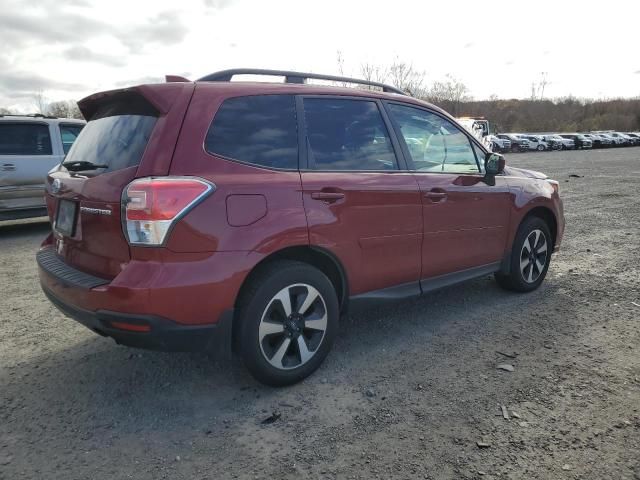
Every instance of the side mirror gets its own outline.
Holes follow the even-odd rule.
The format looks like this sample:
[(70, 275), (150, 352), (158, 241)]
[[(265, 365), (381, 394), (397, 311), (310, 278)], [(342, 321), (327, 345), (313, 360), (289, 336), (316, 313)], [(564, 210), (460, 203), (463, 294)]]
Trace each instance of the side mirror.
[(499, 154), (490, 152), (486, 154), (485, 161), (485, 171), (487, 175), (495, 175), (499, 174), (503, 172), (506, 164), (504, 156)]

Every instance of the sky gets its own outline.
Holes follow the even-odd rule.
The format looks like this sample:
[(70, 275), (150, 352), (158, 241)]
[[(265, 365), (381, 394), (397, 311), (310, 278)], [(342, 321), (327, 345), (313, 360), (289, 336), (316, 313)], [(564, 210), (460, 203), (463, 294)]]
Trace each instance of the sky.
[(0, 0), (0, 106), (26, 113), (35, 109), (34, 95), (40, 92), (50, 101), (77, 100), (94, 92), (163, 80), (165, 74), (178, 74), (194, 79), (222, 69), (244, 67), (284, 69), (338, 74), (337, 51), (342, 53), (345, 75), (359, 76), (362, 63), (388, 66), (397, 59), (424, 73), (425, 86), (450, 74), (466, 84), (474, 98), (530, 98), (532, 82), (539, 82), (544, 71), (546, 78), (545, 98), (555, 98), (570, 95), (589, 98), (640, 97), (640, 41), (638, 36), (640, 4), (637, 0), (600, 2), (563, 0), (511, 1), (432, 1), (262, 0), (37, 0)]

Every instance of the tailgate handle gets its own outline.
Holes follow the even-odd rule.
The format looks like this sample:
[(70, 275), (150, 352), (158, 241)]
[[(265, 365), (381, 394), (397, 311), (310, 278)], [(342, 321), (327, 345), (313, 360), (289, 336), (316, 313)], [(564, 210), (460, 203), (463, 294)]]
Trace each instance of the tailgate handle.
[(14, 171), (15, 169), (15, 164), (10, 163), (6, 163), (2, 165), (2, 170), (5, 171)]
[(311, 198), (316, 200), (320, 200), (329, 203), (331, 203), (345, 198), (345, 194), (340, 192), (335, 192), (322, 191), (318, 192), (311, 192)]

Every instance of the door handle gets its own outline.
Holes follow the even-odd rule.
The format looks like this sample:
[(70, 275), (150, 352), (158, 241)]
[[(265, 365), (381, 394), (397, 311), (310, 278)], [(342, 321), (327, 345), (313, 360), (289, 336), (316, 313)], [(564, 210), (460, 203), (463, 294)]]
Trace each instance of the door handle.
[(340, 192), (329, 192), (322, 191), (318, 192), (311, 192), (311, 198), (316, 200), (320, 200), (329, 203), (331, 203), (345, 198), (345, 194)]
[(15, 169), (15, 164), (7, 163), (6, 163), (2, 165), (2, 170), (5, 171), (14, 171)]
[(435, 189), (425, 193), (425, 197), (433, 201), (433, 202), (437, 202), (442, 200), (446, 198), (448, 194), (444, 191), (437, 189)]

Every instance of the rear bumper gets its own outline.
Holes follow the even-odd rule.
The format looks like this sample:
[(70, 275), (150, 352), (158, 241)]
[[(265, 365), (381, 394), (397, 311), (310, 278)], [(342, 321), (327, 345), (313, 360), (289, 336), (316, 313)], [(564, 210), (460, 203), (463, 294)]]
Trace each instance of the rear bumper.
[[(43, 285), (43, 291), (48, 298), (61, 312), (102, 336), (113, 338), (117, 344), (152, 350), (192, 352), (197, 351), (206, 351), (221, 357), (229, 357), (231, 352), (231, 336), (233, 316), (233, 310), (226, 311), (216, 324), (192, 326), (181, 325), (160, 317), (149, 315), (137, 315), (103, 310), (94, 312), (88, 311), (66, 303)], [(132, 326), (138, 326), (149, 331), (130, 331), (114, 327), (114, 323), (126, 324)]]
[(230, 352), (235, 298), (245, 276), (242, 271), (229, 270), (256, 259), (245, 253), (230, 255), (209, 255), (196, 261), (184, 262), (130, 262), (115, 279), (108, 280), (80, 271), (65, 263), (50, 246), (46, 245), (37, 254), (40, 280), (43, 291), (56, 307), (68, 316), (99, 334), (113, 338), (117, 343), (135, 347), (168, 351), (206, 351), (224, 356)]

